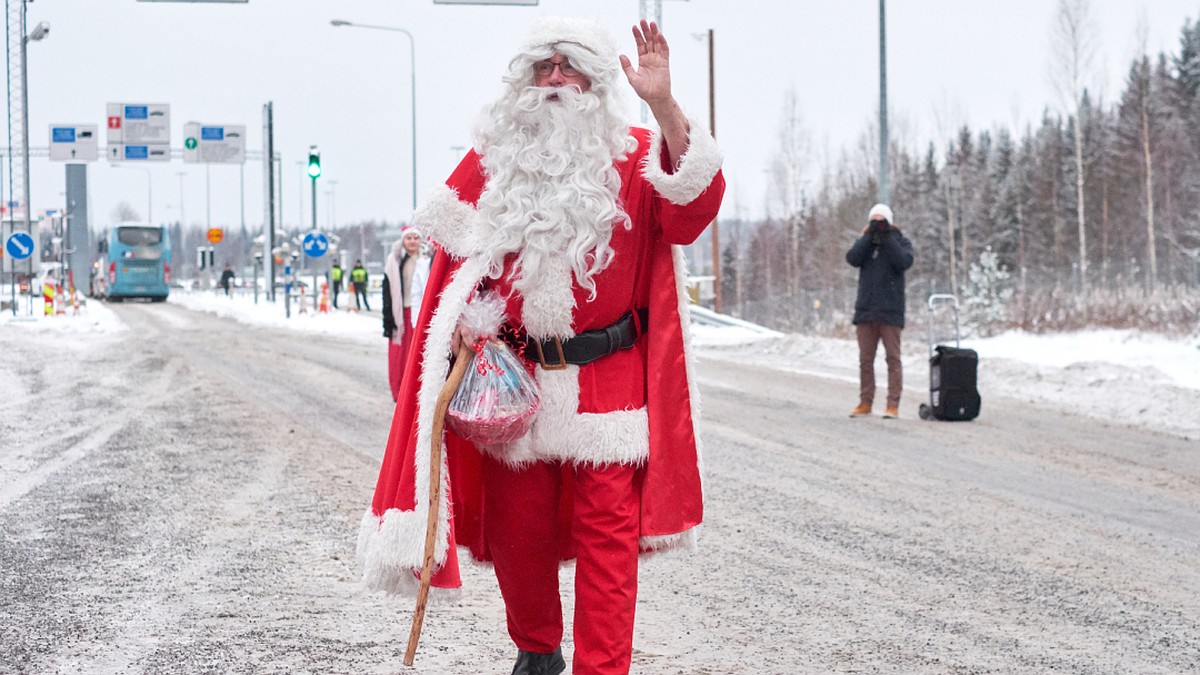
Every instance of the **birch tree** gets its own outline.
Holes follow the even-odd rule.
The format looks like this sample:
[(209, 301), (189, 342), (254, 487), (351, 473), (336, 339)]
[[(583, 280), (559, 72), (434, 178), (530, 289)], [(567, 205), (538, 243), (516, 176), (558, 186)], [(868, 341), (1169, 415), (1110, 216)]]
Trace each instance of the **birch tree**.
[(1095, 30), (1092, 22), (1090, 0), (1059, 0), (1053, 32), (1053, 44), (1055, 56), (1053, 67), (1054, 81), (1062, 96), (1069, 102), (1068, 106), (1075, 121), (1073, 125), (1077, 224), (1081, 289), (1086, 296), (1088, 288), (1088, 266), (1086, 233), (1085, 176), (1083, 157), (1083, 97), (1090, 79), (1094, 54)]

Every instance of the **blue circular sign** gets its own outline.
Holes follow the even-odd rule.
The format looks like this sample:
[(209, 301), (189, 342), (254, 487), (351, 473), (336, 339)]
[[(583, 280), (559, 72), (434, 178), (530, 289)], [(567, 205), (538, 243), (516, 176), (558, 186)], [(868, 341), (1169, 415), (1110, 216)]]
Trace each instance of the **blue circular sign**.
[(329, 248), (328, 238), (322, 233), (316, 232), (305, 235), (302, 244), (302, 248), (308, 256), (316, 258), (324, 255)]
[(22, 231), (17, 231), (12, 233), (6, 242), (6, 250), (11, 257), (17, 260), (23, 260), (29, 258), (34, 253), (34, 241), (32, 237), (29, 233)]

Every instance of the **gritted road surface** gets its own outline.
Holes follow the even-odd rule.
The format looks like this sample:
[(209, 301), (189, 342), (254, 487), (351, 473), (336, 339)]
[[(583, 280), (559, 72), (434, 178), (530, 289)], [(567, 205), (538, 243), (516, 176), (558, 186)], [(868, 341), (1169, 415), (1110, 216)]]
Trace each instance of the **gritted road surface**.
[[(785, 373), (736, 362), (732, 352), (709, 351), (697, 361), (704, 404), (706, 517), (698, 553), (655, 557), (643, 564), (633, 672), (650, 674), (809, 673), (1196, 673), (1200, 654), (1200, 444), (986, 396), (983, 416), (968, 424), (847, 418), (857, 387), (842, 380)], [(130, 330), (113, 334), (30, 332), (0, 327), (0, 673), (509, 673), (515, 654), (504, 629), (504, 611), (489, 570), (466, 565), (463, 602), (430, 607), (414, 669), (401, 665), (413, 601), (364, 592), (357, 584), (353, 553), (358, 524), (372, 493), (392, 411), (386, 380), (386, 343), (250, 327), (169, 304), (112, 305)]]

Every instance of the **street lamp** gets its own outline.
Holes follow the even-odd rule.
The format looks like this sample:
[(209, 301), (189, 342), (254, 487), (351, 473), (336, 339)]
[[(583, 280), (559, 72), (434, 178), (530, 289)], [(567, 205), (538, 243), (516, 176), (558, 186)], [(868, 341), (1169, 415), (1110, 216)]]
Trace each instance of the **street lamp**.
[[(22, 108), (21, 112), (22, 118), (23, 171), (24, 193), (22, 197), (24, 201), (23, 218), (24, 231), (30, 231), (31, 211), (31, 196), (29, 160), (28, 89), (27, 44), (31, 41), (39, 41), (45, 38), (51, 29), (49, 23), (42, 21), (30, 33), (22, 38), (21, 51)], [(21, 13), (21, 27), (24, 28), (26, 11), (25, 0), (22, 0)], [(32, 273), (32, 261), (30, 269)]]
[(147, 222), (153, 225), (152, 208), (152, 185), (151, 172), (149, 168), (128, 166), (117, 164), (109, 164), (110, 168), (123, 169), (131, 169), (145, 172), (147, 176)]
[(360, 24), (338, 19), (333, 19), (330, 24), (335, 27), (354, 27), (403, 33), (408, 38), (410, 45), (411, 79), (411, 102), (412, 108), (411, 117), (412, 139), (412, 206), (414, 213), (417, 207), (417, 144), (416, 119), (417, 103), (416, 99), (415, 54), (415, 40), (412, 34), (406, 29), (398, 27), (375, 25)]

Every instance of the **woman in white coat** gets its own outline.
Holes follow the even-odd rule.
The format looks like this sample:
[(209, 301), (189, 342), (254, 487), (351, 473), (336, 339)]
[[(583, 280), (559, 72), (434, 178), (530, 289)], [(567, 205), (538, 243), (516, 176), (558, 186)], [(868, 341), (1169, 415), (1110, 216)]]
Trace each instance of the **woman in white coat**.
[(388, 354), (388, 374), (393, 400), (397, 399), (404, 373), (405, 361), (412, 342), (413, 327), (418, 317), (432, 258), (423, 251), (423, 240), (420, 231), (413, 227), (407, 227), (402, 230), (402, 237), (395, 242), (386, 260), (382, 290), (383, 300), (383, 335), (389, 339)]

